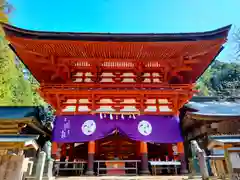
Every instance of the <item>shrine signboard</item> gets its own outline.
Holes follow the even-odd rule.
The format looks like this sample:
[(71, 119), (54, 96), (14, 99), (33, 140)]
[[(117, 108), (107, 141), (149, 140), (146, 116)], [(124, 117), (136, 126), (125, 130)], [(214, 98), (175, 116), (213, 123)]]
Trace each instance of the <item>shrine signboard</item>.
[(231, 169), (230, 170), (231, 174), (229, 175), (231, 175), (231, 179), (234, 180), (239, 180), (240, 178), (240, 147), (238, 148), (230, 148), (228, 151), (228, 157)]
[(19, 180), (22, 175), (23, 170), (22, 167), (24, 159), (24, 157), (23, 156), (11, 155), (2, 155), (4, 156), (0, 156), (0, 162), (1, 160), (0, 169), (0, 179), (3, 180)]

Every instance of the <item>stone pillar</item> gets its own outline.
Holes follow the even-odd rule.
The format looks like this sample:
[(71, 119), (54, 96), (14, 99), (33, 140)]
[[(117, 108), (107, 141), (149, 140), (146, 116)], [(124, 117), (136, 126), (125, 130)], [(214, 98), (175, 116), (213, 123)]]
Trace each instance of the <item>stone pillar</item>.
[(140, 142), (140, 146), (141, 162), (141, 169), (140, 174), (143, 175), (149, 175), (150, 173), (148, 163), (148, 152), (147, 143), (145, 142)]
[(202, 179), (206, 180), (206, 179), (210, 178), (209, 177), (208, 169), (206, 161), (205, 152), (203, 151), (199, 152), (198, 153), (198, 158), (199, 162), (200, 170), (202, 177)]
[(53, 179), (53, 172), (52, 174), (53, 170), (53, 165), (54, 161), (51, 159), (47, 159), (49, 160), (46, 160), (45, 164), (45, 168), (44, 175), (45, 179), (49, 180)]
[(46, 158), (46, 153), (43, 151), (42, 150), (39, 154), (36, 168), (36, 180), (41, 180), (43, 179), (43, 175), (44, 169)]
[(95, 141), (90, 141), (88, 144), (88, 163), (86, 175), (91, 176), (95, 175), (94, 174), (94, 163), (95, 147)]
[(184, 150), (184, 147), (183, 142), (179, 142), (178, 144), (177, 142), (177, 150), (178, 148), (179, 157), (181, 164), (181, 168), (180, 173), (182, 174), (186, 174), (188, 173), (186, 161)]

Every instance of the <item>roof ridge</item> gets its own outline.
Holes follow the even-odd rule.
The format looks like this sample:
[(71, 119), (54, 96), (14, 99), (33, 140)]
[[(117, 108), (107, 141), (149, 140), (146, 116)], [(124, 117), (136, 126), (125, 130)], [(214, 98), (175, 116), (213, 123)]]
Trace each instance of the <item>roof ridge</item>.
[(16, 36), (21, 37), (36, 39), (56, 39), (62, 40), (66, 39), (78, 40), (101, 41), (125, 41), (140, 42), (167, 41), (171, 41), (170, 39), (174, 39), (172, 41), (191, 41), (200, 40), (221, 38), (226, 37), (231, 27), (231, 25), (226, 26), (219, 28), (215, 30), (202, 32), (184, 33), (98, 33), (88, 32), (58, 32), (42, 31), (38, 31), (23, 29), (18, 27), (3, 23), (1, 23), (4, 29), (7, 34), (9, 33)]

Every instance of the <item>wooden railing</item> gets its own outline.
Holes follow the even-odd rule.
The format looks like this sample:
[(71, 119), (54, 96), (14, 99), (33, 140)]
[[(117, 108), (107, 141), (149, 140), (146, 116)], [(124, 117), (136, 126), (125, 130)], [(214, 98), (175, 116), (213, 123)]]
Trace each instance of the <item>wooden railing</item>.
[[(95, 161), (94, 162), (94, 168), (93, 170), (95, 175), (99, 176), (110, 175), (116, 176), (117, 175), (132, 176), (130, 175), (134, 176), (139, 174), (141, 160), (97, 160)], [(87, 169), (87, 162), (83, 161), (77, 162), (63, 162), (55, 161), (54, 165), (55, 169), (55, 171), (54, 175), (57, 176), (84, 176)], [(177, 161), (149, 161), (149, 167), (151, 164), (151, 170), (149, 169), (152, 175), (160, 175), (162, 172), (164, 170), (171, 174), (178, 174), (179, 172), (181, 163)]]
[(212, 174), (214, 177), (223, 178), (221, 179), (226, 179), (229, 175), (226, 162), (224, 156), (207, 156), (206, 158), (210, 161), (210, 165)]
[(140, 163), (140, 160), (99, 160), (94, 162), (97, 163), (97, 176), (104, 175), (137, 175), (138, 173), (138, 163)]
[(161, 174), (163, 170), (166, 170), (168, 173), (172, 172), (170, 173), (175, 173), (176, 175), (178, 174), (178, 170), (180, 170), (181, 166), (181, 162), (177, 161), (149, 161), (150, 165), (151, 163), (152, 169), (152, 174), (156, 176), (157, 175)]
[[(79, 176), (85, 175), (84, 174), (84, 165), (88, 162), (83, 161), (75, 162), (63, 162), (55, 161), (54, 165), (55, 173), (53, 173), (57, 176), (59, 176), (59, 172), (63, 172), (64, 170), (64, 172), (69, 171), (74, 172), (71, 175), (73, 174)], [(73, 167), (69, 167), (70, 164)]]
[[(206, 156), (205, 159), (207, 163), (207, 167), (211, 169), (208, 169), (208, 172), (212, 172), (208, 174), (211, 179), (219, 178), (220, 179), (225, 179), (229, 178), (229, 174), (227, 169), (226, 168), (227, 166), (225, 161), (225, 157), (221, 155), (217, 156), (211, 155), (210, 156)], [(189, 168), (191, 176), (201, 176), (201, 171), (199, 166), (199, 170), (196, 170), (194, 166), (194, 163), (197, 163), (192, 160), (192, 159), (189, 159)], [(197, 158), (193, 159), (196, 160), (197, 160)], [(209, 162), (209, 166), (208, 164)]]

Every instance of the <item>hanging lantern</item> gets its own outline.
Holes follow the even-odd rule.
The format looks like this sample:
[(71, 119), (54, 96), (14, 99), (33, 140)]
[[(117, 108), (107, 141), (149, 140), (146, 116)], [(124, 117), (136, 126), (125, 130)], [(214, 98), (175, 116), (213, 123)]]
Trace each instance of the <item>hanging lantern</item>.
[(114, 115), (110, 114), (110, 119), (113, 120), (113, 116)]
[(137, 119), (136, 118), (134, 114), (132, 115), (133, 119)]

